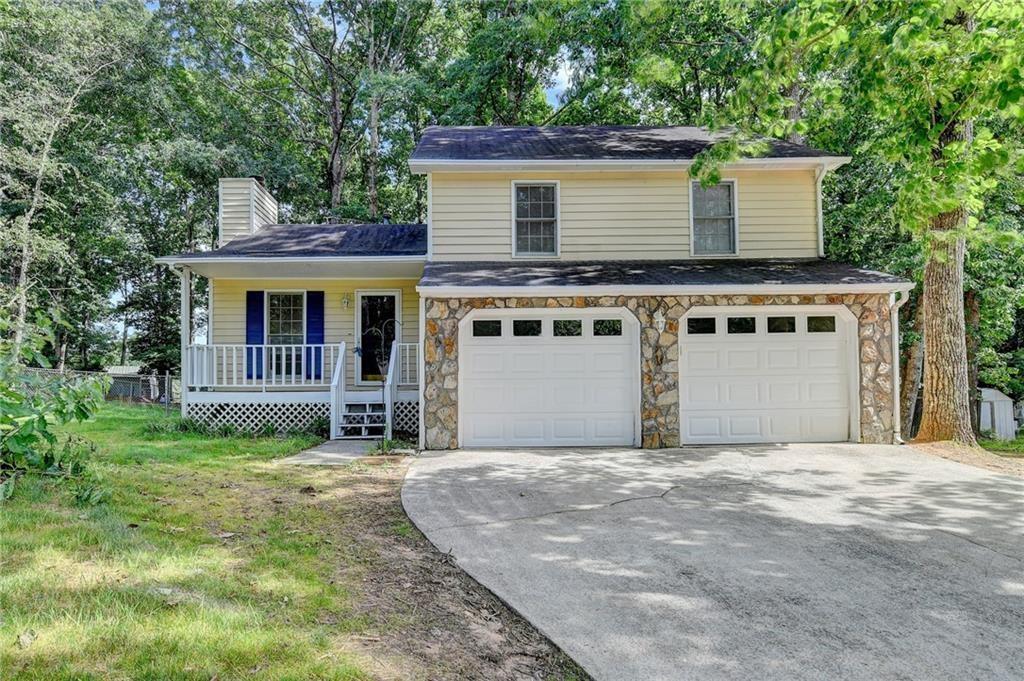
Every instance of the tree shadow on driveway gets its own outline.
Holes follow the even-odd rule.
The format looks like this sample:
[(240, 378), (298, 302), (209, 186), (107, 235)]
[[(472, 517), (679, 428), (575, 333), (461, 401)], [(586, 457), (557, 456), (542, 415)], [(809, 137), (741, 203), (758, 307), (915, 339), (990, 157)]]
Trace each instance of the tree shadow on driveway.
[(450, 550), (463, 568), (526, 616), (597, 678), (786, 678), (912, 679), (1021, 678), (1024, 670), (1020, 633), (1024, 628), (1024, 482), (900, 448), (853, 445), (790, 445), (666, 450), (579, 450), (458, 452), (416, 461), (403, 487), (403, 502), (411, 518), (442, 551)]

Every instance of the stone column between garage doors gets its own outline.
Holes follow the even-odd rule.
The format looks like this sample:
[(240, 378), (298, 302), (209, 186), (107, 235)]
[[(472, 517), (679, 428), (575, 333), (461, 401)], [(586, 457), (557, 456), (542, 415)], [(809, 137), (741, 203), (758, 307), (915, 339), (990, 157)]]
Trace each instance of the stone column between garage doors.
[[(893, 435), (893, 365), (891, 349), (891, 329), (887, 294), (859, 294), (853, 295), (779, 296), (631, 296), (504, 298), (427, 298), (424, 345), (424, 406), (425, 444), (428, 449), (452, 449), (458, 446), (458, 343), (459, 321), (473, 309), (626, 307), (640, 321), (641, 414), (642, 444), (646, 449), (679, 446), (678, 336), (680, 319), (692, 306), (767, 305), (845, 305), (859, 321), (860, 395), (861, 442), (890, 443)], [(660, 333), (653, 327), (653, 318), (660, 309), (667, 321), (665, 330)]]

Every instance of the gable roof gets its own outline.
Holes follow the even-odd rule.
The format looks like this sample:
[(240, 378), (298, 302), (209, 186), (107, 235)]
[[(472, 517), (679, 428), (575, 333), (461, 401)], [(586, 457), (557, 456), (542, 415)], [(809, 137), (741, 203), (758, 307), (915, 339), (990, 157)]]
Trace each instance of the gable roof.
[[(573, 161), (622, 162), (669, 162), (692, 161), (697, 155), (725, 137), (725, 132), (712, 132), (703, 128), (680, 126), (568, 126), (516, 127), (462, 126), (453, 127), (431, 126), (426, 129), (410, 159), (411, 167), (440, 162), (569, 162)], [(833, 159), (838, 162), (846, 161), (846, 157), (799, 144), (781, 140), (768, 140), (768, 149), (757, 159)]]
[(425, 224), (362, 224), (278, 224), (266, 225), (255, 234), (236, 238), (217, 250), (181, 254), (177, 259), (312, 257), (364, 257), (425, 256), (427, 249), (427, 229)]

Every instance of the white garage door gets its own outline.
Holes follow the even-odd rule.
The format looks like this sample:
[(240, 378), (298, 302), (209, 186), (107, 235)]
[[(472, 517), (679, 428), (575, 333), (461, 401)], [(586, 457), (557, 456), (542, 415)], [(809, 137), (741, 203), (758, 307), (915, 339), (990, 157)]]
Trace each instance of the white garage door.
[(628, 314), (604, 310), (553, 311), (539, 310), (518, 310), (474, 315), (464, 320), (460, 329), (460, 417), (463, 447), (477, 447), (634, 445), (639, 385), (636, 322)]
[(681, 435), (684, 444), (847, 441), (850, 437), (850, 397), (854, 368), (849, 345), (855, 342), (855, 327), (839, 308), (827, 307), (812, 310), (761, 306), (755, 311), (748, 308), (700, 308), (692, 311), (681, 323), (680, 352)]

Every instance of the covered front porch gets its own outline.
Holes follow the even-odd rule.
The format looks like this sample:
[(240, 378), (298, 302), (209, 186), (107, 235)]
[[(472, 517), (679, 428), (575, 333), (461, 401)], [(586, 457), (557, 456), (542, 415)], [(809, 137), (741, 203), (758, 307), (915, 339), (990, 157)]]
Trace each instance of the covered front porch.
[(227, 426), (254, 431), (270, 428), (279, 431), (329, 425), (331, 438), (416, 437), (419, 429), (420, 303), (415, 287), (423, 267), (420, 261), (318, 262), (308, 260), (284, 263), (279, 259), (251, 259), (242, 265), (210, 258), (175, 265), (181, 280), (182, 320), (190, 319), (190, 294), (196, 275), (207, 278), (209, 286), (207, 342), (194, 342), (187, 323), (182, 323), (182, 415), (213, 427)]

